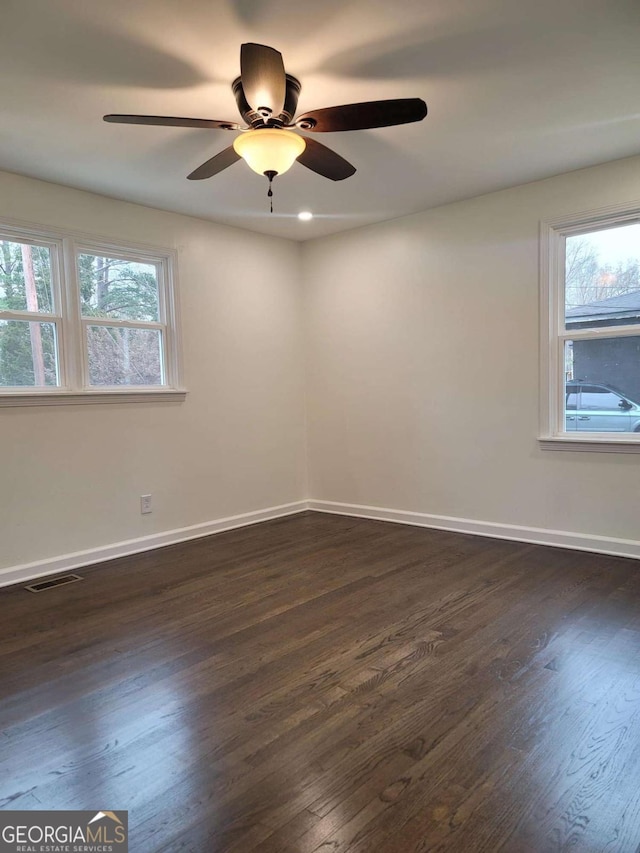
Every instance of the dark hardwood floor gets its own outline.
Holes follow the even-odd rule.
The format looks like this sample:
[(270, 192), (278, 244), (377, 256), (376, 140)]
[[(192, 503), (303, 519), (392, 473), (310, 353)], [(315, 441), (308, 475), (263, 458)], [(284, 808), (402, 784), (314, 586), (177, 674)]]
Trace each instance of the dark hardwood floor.
[(85, 581), (34, 595), (18, 587), (0, 590), (2, 620), (0, 654), (0, 809), (128, 809), (132, 853), (277, 853), (411, 853), (415, 851), (461, 851), (636, 853), (640, 846), (640, 566), (634, 561), (349, 518), (309, 513), (111, 562), (83, 571)]

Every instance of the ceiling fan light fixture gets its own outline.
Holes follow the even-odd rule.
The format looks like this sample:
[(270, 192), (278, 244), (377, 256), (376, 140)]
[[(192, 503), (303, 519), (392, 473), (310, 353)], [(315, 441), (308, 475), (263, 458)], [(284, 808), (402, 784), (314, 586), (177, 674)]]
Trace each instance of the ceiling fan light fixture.
[(421, 98), (406, 98), (363, 102), (313, 110), (295, 118), (301, 86), (298, 79), (286, 73), (281, 53), (271, 47), (251, 42), (242, 44), (240, 54), (240, 76), (235, 79), (232, 86), (237, 106), (246, 127), (232, 121), (183, 117), (118, 114), (105, 115), (103, 120), (113, 123), (218, 129), (241, 131), (234, 143), (216, 154), (186, 176), (188, 180), (197, 181), (213, 177), (242, 159), (256, 172), (269, 178), (269, 197), (273, 196), (271, 185), (274, 177), (287, 171), (296, 159), (304, 167), (329, 180), (341, 181), (352, 176), (356, 171), (355, 167), (335, 151), (315, 140), (313, 136), (303, 137), (287, 129), (295, 128), (316, 133), (361, 130), (419, 122), (427, 116), (427, 106)]
[(252, 170), (261, 175), (271, 172), (280, 175), (287, 171), (304, 151), (306, 146), (304, 138), (292, 131), (270, 128), (247, 131), (241, 134), (233, 141), (233, 147), (237, 154), (245, 160)]

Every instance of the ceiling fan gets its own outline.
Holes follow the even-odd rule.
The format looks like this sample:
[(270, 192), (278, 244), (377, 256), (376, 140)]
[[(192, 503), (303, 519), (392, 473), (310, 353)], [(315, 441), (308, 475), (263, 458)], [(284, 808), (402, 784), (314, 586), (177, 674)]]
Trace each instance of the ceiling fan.
[(355, 167), (334, 151), (311, 138), (302, 136), (288, 128), (314, 133), (357, 130), (398, 125), (422, 120), (427, 115), (427, 106), (421, 98), (384, 100), (344, 105), (309, 111), (294, 120), (301, 88), (299, 80), (285, 72), (282, 56), (275, 48), (253, 43), (241, 45), (240, 63), (241, 74), (232, 84), (237, 106), (246, 126), (230, 121), (174, 117), (113, 114), (103, 116), (105, 121), (117, 123), (218, 129), (241, 132), (231, 145), (208, 160), (188, 175), (188, 180), (200, 180), (212, 177), (243, 158), (253, 170), (269, 178), (269, 196), (273, 178), (289, 169), (296, 160), (315, 173), (334, 181), (344, 180), (355, 173)]

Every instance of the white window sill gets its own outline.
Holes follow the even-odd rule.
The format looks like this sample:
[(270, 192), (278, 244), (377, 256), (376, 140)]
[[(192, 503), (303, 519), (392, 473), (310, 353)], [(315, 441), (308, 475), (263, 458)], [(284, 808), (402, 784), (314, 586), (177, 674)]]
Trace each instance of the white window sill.
[(640, 453), (640, 434), (633, 438), (628, 437), (633, 434), (627, 434), (623, 437), (614, 436), (610, 434), (601, 433), (588, 435), (583, 437), (563, 435), (559, 436), (545, 436), (538, 439), (541, 450), (548, 450), (585, 451), (596, 452), (621, 453)]
[(187, 390), (165, 389), (158, 388), (145, 390), (114, 390), (73, 392), (67, 391), (0, 393), (0, 407), (94, 404), (157, 402), (183, 402), (186, 398)]

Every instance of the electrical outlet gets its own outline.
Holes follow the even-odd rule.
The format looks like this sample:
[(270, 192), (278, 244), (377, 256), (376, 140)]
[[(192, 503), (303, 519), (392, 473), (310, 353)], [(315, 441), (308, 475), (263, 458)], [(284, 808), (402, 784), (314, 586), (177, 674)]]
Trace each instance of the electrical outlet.
[(152, 497), (149, 493), (148, 495), (142, 495), (140, 498), (140, 504), (141, 514), (147, 514), (152, 513)]

